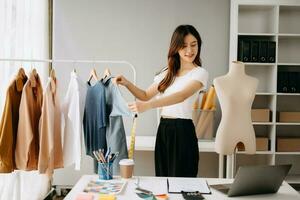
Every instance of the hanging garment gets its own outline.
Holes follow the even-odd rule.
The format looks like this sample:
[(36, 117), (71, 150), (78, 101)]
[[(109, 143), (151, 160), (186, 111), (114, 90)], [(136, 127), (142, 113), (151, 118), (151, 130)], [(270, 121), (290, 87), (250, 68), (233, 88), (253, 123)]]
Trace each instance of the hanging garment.
[(63, 168), (63, 158), (61, 136), (61, 117), (62, 113), (61, 112), (60, 103), (58, 98), (57, 83), (56, 79), (49, 77), (43, 96), (43, 101), (40, 121), (39, 150), (38, 165), (38, 169), (40, 173), (46, 173), (50, 175), (53, 174), (53, 170), (59, 168)]
[(64, 115), (65, 126), (64, 127), (63, 151), (64, 159), (64, 167), (69, 166), (75, 163), (75, 170), (80, 170), (81, 155), (82, 149), (81, 145), (82, 143), (82, 129), (83, 129), (82, 125), (84, 109), (87, 87), (85, 83), (79, 78), (75, 72), (71, 72), (71, 77), (66, 95), (62, 104), (62, 111)]
[(28, 170), (37, 170), (37, 165), (39, 149), (39, 121), (41, 114), (42, 98), (43, 92), (41, 82), (38, 74), (31, 72), (29, 76), (29, 79), (24, 86), (21, 98), (19, 113), (19, 119), (15, 153), (16, 167), (17, 169)]
[(8, 173), (12, 172), (15, 168), (15, 151), (17, 131), (18, 124), (19, 118), (19, 110), (21, 98), (23, 87), (27, 80), (26, 74), (25, 76), (16, 77), (9, 86), (7, 90), (6, 97), (5, 105), (0, 124), (0, 173)]
[(84, 138), (86, 149), (86, 154), (94, 157), (92, 152), (103, 148), (105, 152), (107, 148), (106, 137), (106, 108), (105, 104), (106, 100), (105, 95), (105, 88), (101, 81), (97, 81), (96, 85), (91, 86), (90, 82), (87, 83), (88, 87), (85, 104), (84, 116), (83, 120), (84, 132)]
[(116, 85), (112, 83), (111, 76), (102, 81), (105, 86), (106, 102), (106, 117), (107, 115), (106, 122), (107, 122), (106, 129), (107, 146), (111, 148), (111, 152), (116, 153), (114, 152), (119, 152), (119, 156), (115, 160), (113, 164), (114, 175), (119, 172), (119, 160), (126, 158), (128, 158), (128, 153), (127, 149), (126, 136), (122, 116), (133, 116), (132, 112), (129, 109), (126, 102), (123, 97), (119, 89)]

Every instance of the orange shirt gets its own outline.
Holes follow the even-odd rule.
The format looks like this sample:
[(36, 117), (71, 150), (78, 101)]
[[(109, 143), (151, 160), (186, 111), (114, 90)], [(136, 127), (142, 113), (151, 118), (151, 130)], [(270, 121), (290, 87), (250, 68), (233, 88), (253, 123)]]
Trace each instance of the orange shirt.
[(12, 172), (15, 168), (15, 156), (14, 156), (16, 141), (17, 131), (19, 116), (19, 109), (22, 92), (23, 87), (27, 80), (26, 76), (21, 77), (17, 77), (12, 81), (7, 90), (6, 95), (5, 107), (4, 108), (0, 125), (0, 173), (8, 173)]
[(53, 169), (59, 168), (63, 168), (63, 158), (61, 136), (61, 112), (60, 103), (58, 98), (57, 87), (56, 81), (49, 77), (47, 85), (44, 92), (43, 97), (42, 112), (40, 122), (40, 142), (39, 140), (40, 147), (38, 165), (38, 169), (40, 173), (46, 173), (50, 175), (53, 174)]
[(29, 76), (29, 79), (24, 86), (20, 104), (19, 117), (18, 129), (15, 154), (16, 164), (16, 168), (23, 170), (36, 170), (37, 168), (38, 157), (39, 149), (39, 120), (41, 115), (42, 97), (42, 87), (40, 79), (38, 75), (31, 72)]

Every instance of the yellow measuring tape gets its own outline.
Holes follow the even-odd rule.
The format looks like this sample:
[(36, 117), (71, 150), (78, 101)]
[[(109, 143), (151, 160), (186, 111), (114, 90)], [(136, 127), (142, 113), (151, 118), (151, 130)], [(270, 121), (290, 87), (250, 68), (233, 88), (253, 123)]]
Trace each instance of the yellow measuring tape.
[(137, 116), (136, 114), (133, 121), (133, 125), (131, 130), (130, 145), (129, 149), (128, 156), (129, 159), (133, 159), (134, 155), (135, 143), (135, 138), (136, 128), (137, 120)]

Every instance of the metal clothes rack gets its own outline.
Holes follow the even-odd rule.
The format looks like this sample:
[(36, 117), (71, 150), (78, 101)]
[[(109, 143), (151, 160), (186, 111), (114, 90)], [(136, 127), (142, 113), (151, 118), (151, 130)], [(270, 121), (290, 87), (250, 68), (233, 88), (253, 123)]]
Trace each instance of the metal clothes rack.
[(48, 59), (27, 59), (9, 58), (0, 58), (0, 61), (23, 62), (33, 62), (52, 63), (71, 63), (75, 64), (80, 63), (88, 63), (95, 64), (99, 63), (114, 64), (124, 64), (130, 67), (133, 73), (133, 83), (136, 84), (136, 69), (131, 63), (127, 61), (115, 60), (68, 60), (60, 59), (62, 60)]
[[(80, 63), (88, 63), (95, 64), (99, 63), (114, 64), (124, 64), (130, 67), (133, 73), (133, 82), (136, 86), (136, 68), (131, 63), (127, 61), (115, 60), (74, 60), (60, 59), (54, 60), (56, 59), (28, 59), (10, 58), (0, 58), (0, 62), (29, 62), (52, 63), (71, 63), (75, 64)], [(51, 178), (50, 182), (50, 186), (52, 186), (52, 182), (53, 180)], [(59, 190), (58, 190), (59, 192), (61, 191)], [(52, 66), (51, 67), (52, 69)]]

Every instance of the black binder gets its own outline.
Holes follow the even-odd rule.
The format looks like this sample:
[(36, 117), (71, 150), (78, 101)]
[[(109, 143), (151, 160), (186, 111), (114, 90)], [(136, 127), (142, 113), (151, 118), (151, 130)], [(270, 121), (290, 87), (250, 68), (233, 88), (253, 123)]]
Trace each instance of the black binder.
[(259, 44), (259, 61), (262, 62), (268, 62), (268, 41), (263, 40), (259, 42), (260, 46)]
[(242, 43), (242, 61), (245, 62), (250, 62), (251, 60), (251, 54), (250, 56), (251, 48), (251, 44), (250, 40), (243, 40)]
[(277, 92), (287, 93), (288, 92), (289, 84), (289, 75), (288, 73), (290, 72), (282, 71), (280, 72), (278, 72), (277, 83)]
[(258, 62), (259, 52), (259, 41), (255, 40), (252, 40), (251, 43), (251, 62)]
[(291, 93), (296, 93), (297, 91), (297, 85), (298, 79), (297, 81), (298, 75), (298, 73), (296, 72), (288, 72), (288, 92)]
[(275, 62), (276, 50), (276, 43), (273, 41), (269, 41), (268, 44), (268, 62), (273, 63)]
[(297, 76), (296, 74), (296, 80), (297, 80), (296, 85), (297, 89), (296, 87), (296, 92), (299, 93), (300, 93), (300, 72), (296, 72)]
[(237, 49), (238, 54), (237, 59), (238, 57), (238, 61), (243, 61), (243, 49), (242, 51), (243, 47), (243, 42), (240, 38), (238, 41), (238, 51)]

